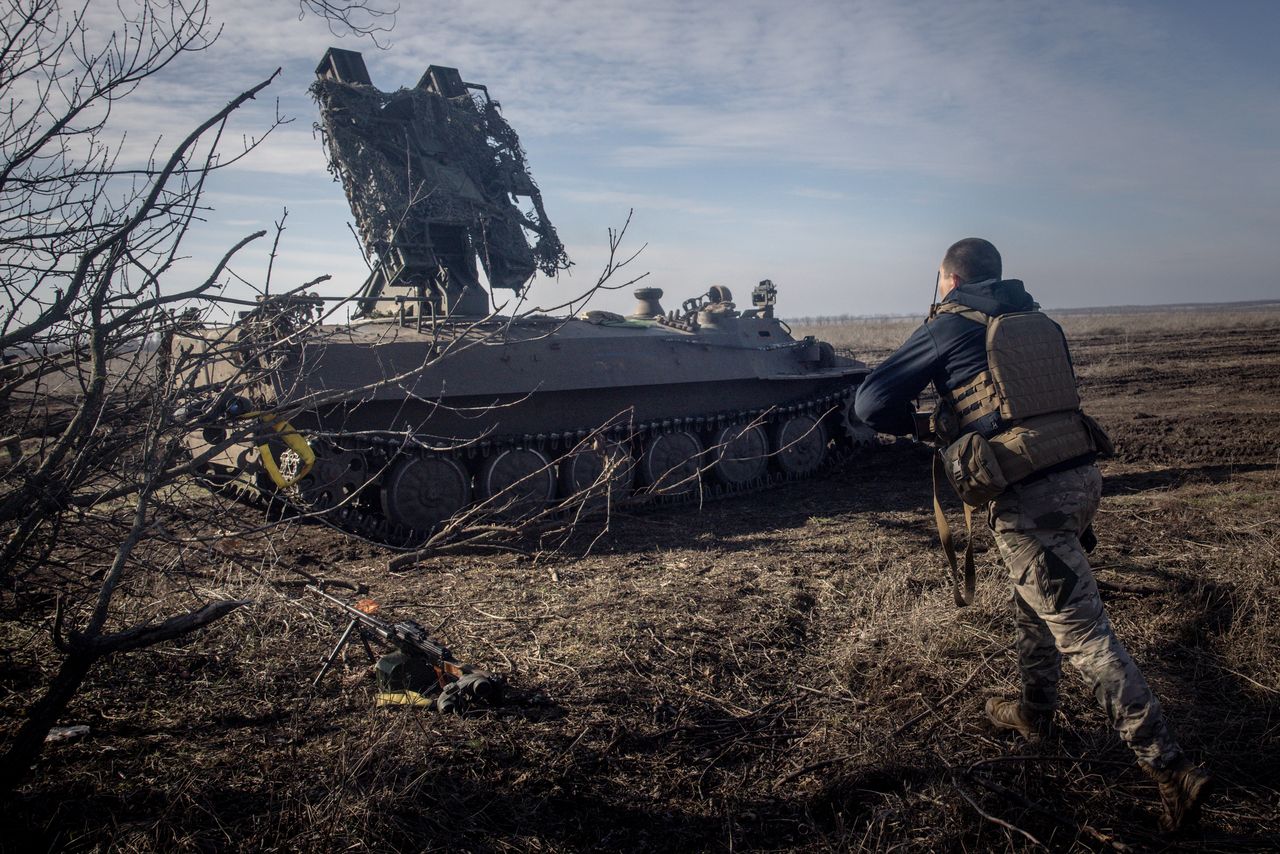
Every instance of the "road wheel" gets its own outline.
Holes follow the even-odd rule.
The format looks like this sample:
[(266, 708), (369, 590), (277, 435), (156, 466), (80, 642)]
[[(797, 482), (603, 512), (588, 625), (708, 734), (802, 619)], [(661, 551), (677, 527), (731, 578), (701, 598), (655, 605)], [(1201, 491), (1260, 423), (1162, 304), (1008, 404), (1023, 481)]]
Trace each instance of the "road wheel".
[(712, 451), (716, 456), (712, 474), (720, 483), (730, 487), (743, 487), (763, 477), (767, 469), (769, 447), (765, 431), (759, 425), (727, 426), (716, 433), (712, 443)]
[(523, 517), (532, 515), (545, 508), (555, 495), (556, 483), (555, 471), (546, 455), (533, 448), (510, 448), (497, 452), (486, 460), (481, 469), (478, 486), (481, 497), (490, 501), (489, 509), (507, 517)]
[(408, 456), (395, 463), (385, 480), (382, 492), (383, 512), (390, 521), (402, 526), (425, 532), (431, 531), (460, 511), (470, 503), (472, 493), (470, 476), (457, 461), (445, 457), (423, 456)]
[(696, 435), (685, 430), (656, 435), (649, 441), (640, 461), (640, 478), (651, 494), (680, 495), (698, 489), (700, 464), (703, 447)]
[[(635, 473), (629, 447), (626, 443), (597, 439), (594, 445), (588, 445), (572, 452), (564, 457), (559, 464), (560, 495), (567, 497), (586, 491), (594, 486), (596, 491), (602, 492), (606, 489), (616, 497), (623, 497), (628, 493)], [(607, 470), (607, 480), (602, 480)]]
[(812, 415), (795, 415), (781, 422), (775, 430), (775, 459), (779, 470), (790, 477), (802, 477), (812, 474), (821, 466), (827, 450), (827, 433), (821, 422)]

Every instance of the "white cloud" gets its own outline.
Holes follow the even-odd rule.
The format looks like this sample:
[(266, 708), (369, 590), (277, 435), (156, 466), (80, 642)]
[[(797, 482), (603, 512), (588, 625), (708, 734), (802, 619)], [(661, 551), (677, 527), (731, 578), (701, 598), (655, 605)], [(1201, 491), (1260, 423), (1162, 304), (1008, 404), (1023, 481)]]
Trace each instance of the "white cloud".
[[(617, 149), (620, 161), (657, 165), (732, 157), (769, 157), (855, 169), (907, 169), (989, 176), (1014, 170), (1035, 176), (1050, 162), (1061, 171), (1118, 177), (1167, 170), (1169, 162), (1195, 153), (1207, 140), (1172, 132), (1177, 115), (1208, 108), (1214, 87), (1198, 72), (1205, 61), (1192, 45), (1178, 44), (1177, 61), (1169, 57), (1173, 39), (1157, 11), (1119, 7), (1101, 2), (1007, 4), (995, 2), (814, 3), (782, 5), (763, 0), (698, 4), (659, 0), (645, 6), (602, 0), (529, 0), (520, 3), (458, 1), (401, 7), (389, 52), (347, 38), (340, 46), (364, 51), (377, 86), (412, 85), (428, 62), (457, 65), (466, 79), (487, 83), (521, 130), (534, 136), (589, 132), (625, 140)], [(155, 109), (207, 110), (283, 64), (287, 73), (264, 97), (283, 97), (289, 110), (309, 126), (314, 109), (303, 93), (324, 48), (338, 42), (321, 19), (299, 16), (290, 0), (214, 0), (211, 10), (222, 31), (216, 44), (183, 73), (146, 84)], [(1179, 108), (1151, 97), (1153, 87), (1181, 87)], [(113, 4), (91, 4), (97, 20), (110, 20)], [(1275, 131), (1276, 116), (1254, 119)], [(1150, 157), (1134, 158), (1136, 147), (1150, 148)], [(1277, 89), (1260, 84), (1262, 96)]]
[[(850, 201), (877, 225), (893, 203), (915, 212), (955, 198), (1009, 202), (1007, 217), (947, 209), (928, 221), (895, 224), (933, 241), (959, 223), (989, 223), (1047, 245), (1064, 233), (1078, 243), (1099, 229), (1077, 213), (1068, 224), (1064, 208), (1143, 218), (1135, 227), (1168, 232), (1156, 245), (1167, 246), (1194, 234), (1251, 260), (1264, 235), (1280, 229), (1279, 113), (1280, 81), (1252, 71), (1247, 59), (1223, 63), (1220, 48), (1179, 29), (1171, 10), (1102, 2), (899, 0), (893, 3), (846, 0), (781, 5), (768, 0), (625, 3), (615, 0), (459, 0), (401, 5), (388, 52), (354, 39), (339, 40), (313, 15), (299, 21), (294, 0), (213, 0), (210, 11), (222, 28), (217, 44), (146, 83), (112, 118), (128, 134), (128, 157), (145, 157), (160, 130), (169, 145), (232, 96), (283, 66), (281, 78), (234, 119), (225, 145), (234, 152), (242, 134), (260, 133), (279, 110), (297, 118), (236, 167), (239, 183), (219, 183), (221, 198), (244, 221), (244, 208), (316, 205), (333, 224), (348, 218), (340, 191), (324, 173), (324, 153), (310, 131), (316, 110), (305, 92), (328, 45), (363, 51), (375, 84), (384, 89), (413, 84), (428, 63), (457, 66), (467, 80), (486, 83), (532, 151), (593, 151), (593, 156), (557, 169), (571, 180), (543, 187), (562, 209), (593, 223), (581, 210), (609, 207), (687, 215), (711, 225), (743, 222), (713, 177), (686, 186), (667, 176), (733, 167), (734, 180), (772, 182), (777, 207), (761, 214), (760, 221), (797, 221), (808, 214), (795, 200)], [(663, 276), (712, 279), (721, 265), (694, 243), (649, 254)], [(93, 19), (105, 26), (117, 14), (113, 3), (91, 3)], [(740, 239), (763, 244), (769, 227), (755, 223)], [(885, 198), (866, 198), (872, 178)], [(350, 239), (331, 223), (329, 240)]]
[(628, 209), (643, 209), (649, 211), (677, 211), (698, 216), (719, 218), (733, 214), (734, 210), (727, 206), (710, 203), (702, 199), (641, 192), (595, 188), (597, 189), (562, 189), (556, 192), (557, 197), (595, 206), (606, 206), (615, 211), (624, 211)]
[[(456, 65), (467, 79), (486, 83), (527, 139), (591, 135), (619, 166), (659, 169), (700, 163), (773, 161), (861, 172), (896, 172), (979, 183), (1014, 179), (1086, 189), (1145, 189), (1231, 142), (1185, 131), (1181, 118), (1214, 108), (1215, 90), (1198, 72), (1205, 61), (1192, 45), (1176, 44), (1156, 11), (1097, 2), (1004, 4), (997, 2), (816, 3), (780, 6), (767, 0), (697, 4), (659, 0), (645, 6), (602, 0), (531, 0), (520, 2), (460, 2), (402, 7), (386, 53), (349, 39), (340, 46), (364, 51), (376, 86), (412, 85), (429, 62)], [(287, 73), (271, 90), (300, 121), (281, 135), (275, 150), (254, 154), (255, 168), (300, 174), (324, 167), (307, 132), (315, 108), (303, 94), (315, 63), (334, 37), (314, 15), (300, 20), (291, 1), (216, 0), (212, 9), (224, 27), (217, 45), (200, 59), (199, 79), (187, 79), (156, 95), (166, 103), (209, 109), (211, 89), (225, 95), (283, 63)], [(1189, 175), (1187, 195), (1213, 190), (1218, 182)], [(1255, 117), (1264, 133), (1280, 131), (1274, 111), (1270, 118)]]
[(849, 199), (848, 193), (827, 189), (811, 187), (797, 187), (788, 191), (789, 194), (797, 197), (825, 201), (840, 201)]

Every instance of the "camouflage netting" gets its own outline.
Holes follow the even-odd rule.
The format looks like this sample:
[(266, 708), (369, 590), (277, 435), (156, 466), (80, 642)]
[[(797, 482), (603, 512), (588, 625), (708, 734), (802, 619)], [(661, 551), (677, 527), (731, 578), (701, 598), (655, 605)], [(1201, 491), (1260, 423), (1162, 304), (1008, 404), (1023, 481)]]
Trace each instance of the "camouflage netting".
[[(493, 285), (520, 291), (536, 269), (551, 277), (571, 265), (546, 212), (515, 132), (501, 115), (496, 102), (473, 96), (449, 98), (420, 89), (403, 89), (389, 94), (370, 86), (319, 80), (310, 89), (320, 106), (320, 129), (330, 156), (330, 171), (343, 185), (367, 250), (391, 271), (398, 266), (395, 256), (414, 258), (433, 243), (428, 230), (431, 225), (463, 226)], [(512, 196), (516, 194), (531, 198), (533, 210), (521, 211)], [(529, 245), (525, 231), (537, 236), (533, 247)]]

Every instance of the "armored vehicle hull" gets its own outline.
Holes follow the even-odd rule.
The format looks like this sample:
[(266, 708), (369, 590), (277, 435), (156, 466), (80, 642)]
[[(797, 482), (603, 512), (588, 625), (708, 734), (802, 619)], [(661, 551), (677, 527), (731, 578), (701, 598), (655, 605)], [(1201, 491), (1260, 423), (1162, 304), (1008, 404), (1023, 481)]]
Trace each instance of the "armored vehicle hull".
[(680, 498), (753, 488), (778, 478), (810, 475), (841, 445), (868, 434), (849, 416), (853, 391), (868, 367), (811, 338), (798, 342), (772, 313), (777, 291), (767, 279), (752, 292), (752, 308), (738, 311), (727, 288), (716, 285), (667, 314), (658, 288), (640, 288), (630, 317), (595, 311), (581, 317), (495, 316), (488, 288), (522, 294), (536, 271), (553, 276), (570, 263), (544, 207), (518, 139), (484, 86), (465, 82), (456, 69), (430, 65), (415, 87), (387, 93), (373, 87), (359, 53), (331, 49), (320, 63), (313, 91), (332, 171), (347, 193), (373, 271), (354, 301), (357, 323), (341, 326), (317, 322), (320, 297), (294, 295), (265, 300), (231, 326), (186, 330), (174, 351), (187, 353), (193, 387), (209, 389), (204, 428), (189, 439), (196, 458), (214, 480), (246, 483), (390, 543), (419, 541), (463, 519), (579, 511), (597, 498)]
[(838, 358), (815, 342), (794, 342), (775, 320), (742, 321), (730, 329), (687, 332), (657, 325), (638, 328), (568, 319), (524, 322), (505, 327), (492, 323), (427, 331), (377, 321), (333, 330), (321, 329), (307, 349), (307, 367), (278, 386), (296, 397), (350, 396), (325, 414), (305, 412), (294, 423), (312, 429), (323, 428), (339, 410), (344, 430), (406, 432), (445, 442), (474, 441), (488, 436), (559, 432), (570, 426), (595, 427), (626, 411), (639, 421), (679, 418), (693, 413), (760, 409), (838, 390), (860, 371), (856, 363)]
[[(180, 346), (208, 350), (202, 382), (212, 389), (240, 388), (242, 395), (224, 398), (191, 446), (217, 480), (244, 480), (312, 510), (323, 510), (351, 530), (397, 544), (420, 541), (458, 515), (480, 509), (481, 515), (530, 516), (562, 506), (576, 510), (585, 496), (607, 496), (612, 500), (674, 499), (753, 489), (780, 478), (805, 477), (869, 433), (850, 414), (852, 395), (868, 368), (811, 339), (797, 340), (767, 311), (736, 312), (723, 301), (680, 320), (673, 318), (531, 318), (420, 326), (395, 319), (372, 320), (348, 326), (313, 326), (302, 336), (275, 335), (264, 353), (262, 328), (213, 328), (187, 333)], [(291, 484), (300, 464), (279, 434), (296, 430), (314, 452), (315, 462)], [(246, 413), (277, 413), (222, 450)], [(273, 479), (265, 455), (284, 473)]]

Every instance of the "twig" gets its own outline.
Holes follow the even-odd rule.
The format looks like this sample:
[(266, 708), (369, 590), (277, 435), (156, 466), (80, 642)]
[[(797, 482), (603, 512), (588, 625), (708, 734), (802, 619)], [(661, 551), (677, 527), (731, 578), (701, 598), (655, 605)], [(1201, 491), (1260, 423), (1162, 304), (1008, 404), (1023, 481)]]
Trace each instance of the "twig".
[(775, 789), (808, 773), (814, 771), (855, 758), (851, 753), (839, 756), (832, 757), (810, 763), (776, 780), (773, 785)]
[(1073, 820), (1036, 803), (1019, 793), (972, 773), (973, 769), (982, 763), (974, 763), (965, 773), (966, 778), (991, 791), (1013, 801), (1023, 807), (1037, 812), (1066, 826), (1074, 828), (1088, 835), (1097, 841), (1117, 851), (1130, 851), (1130, 847), (1087, 824), (1078, 824)]
[(277, 259), (279, 241), (285, 229), (284, 224), (288, 216), (288, 210), (285, 206), (281, 219), (274, 223), (275, 229), (275, 235), (269, 255), (263, 290), (263, 298), (269, 296), (270, 292), (271, 279), (275, 260)]
[(1111, 592), (1124, 593), (1136, 595), (1151, 595), (1162, 591), (1153, 587), (1147, 587), (1124, 584), (1095, 578), (1095, 582), (1098, 589)]
[(1265, 685), (1242, 673), (1228, 667), (1221, 663), (1220, 659), (1216, 656), (1183, 644), (1175, 644), (1179, 649), (1199, 659), (1208, 661), (1211, 665), (1225, 672), (1242, 679), (1269, 693), (1280, 694), (1280, 690), (1274, 687)]
[[(965, 681), (955, 690), (940, 701), (937, 705), (942, 706), (949, 702), (969, 687), (972, 682), (989, 661), (1004, 650), (996, 650), (988, 655), (973, 671)], [(890, 737), (895, 738), (901, 735), (917, 723), (935, 711), (934, 707), (929, 707), (905, 722), (894, 731)]]
[(556, 666), (571, 671), (581, 682), (581, 676), (578, 670), (572, 666), (564, 663), (541, 657), (530, 656), (526, 655), (525, 658), (530, 661)]
[(960, 783), (953, 779), (953, 785), (956, 790), (981, 817), (1010, 831), (1018, 833), (1035, 845), (1048, 850), (1047, 846), (1027, 831), (1007, 821), (992, 815), (983, 810)]
[(868, 702), (859, 698), (851, 696), (843, 696), (818, 689), (798, 683), (794, 683), (793, 687), (812, 694), (832, 699), (851, 703), (861, 707), (867, 706)]
[(1010, 754), (982, 759), (974, 762), (966, 770), (964, 774), (968, 775), (983, 766), (1001, 763), (1029, 762), (1042, 761), (1079, 763), (1097, 765), (1106, 765), (1124, 768), (1131, 767), (1133, 763), (1124, 761), (1099, 758), (1040, 754), (1032, 755), (1014, 755)]
[(503, 616), (490, 613), (472, 605), (472, 609), (481, 615), (492, 620), (512, 622), (535, 622), (544, 620), (555, 619), (556, 615), (515, 616)]
[(479, 638), (486, 643), (499, 655), (504, 659), (508, 670), (515, 670), (514, 665), (511, 660), (502, 649), (487, 638), (483, 637)]
[(1247, 681), (1259, 688), (1270, 693), (1276, 694), (1280, 694), (1280, 690), (1270, 686), (1265, 685), (1244, 674), (1225, 666), (1219, 665), (1222, 670)]
[(690, 693), (712, 702), (723, 708), (729, 708), (745, 716), (749, 716), (757, 713), (729, 701), (704, 692), (690, 685), (685, 685), (681, 688)]

